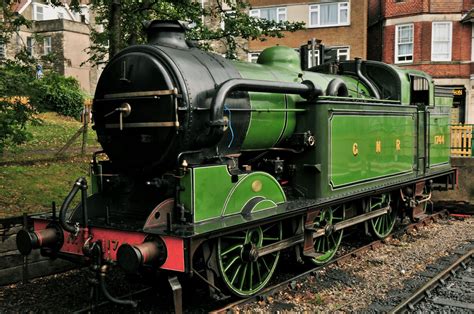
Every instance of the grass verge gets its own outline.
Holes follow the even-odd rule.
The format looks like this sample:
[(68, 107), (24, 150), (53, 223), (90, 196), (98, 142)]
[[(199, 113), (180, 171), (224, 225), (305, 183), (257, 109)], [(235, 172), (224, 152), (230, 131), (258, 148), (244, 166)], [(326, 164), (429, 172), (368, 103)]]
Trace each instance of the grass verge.
[(52, 201), (56, 202), (58, 208), (70, 190), (75, 180), (79, 177), (88, 175), (88, 159), (80, 158), (74, 158), (74, 159), (52, 163), (38, 163), (26, 166), (21, 165), (7, 166), (0, 167), (0, 219), (3, 218), (18, 216), (25, 212), (30, 213), (37, 213), (50, 211)]
[(53, 158), (55, 154), (81, 127), (82, 123), (70, 118), (65, 117), (50, 112), (40, 114), (39, 118), (43, 121), (40, 125), (29, 124), (27, 128), (32, 135), (32, 139), (26, 143), (6, 151), (0, 158), (0, 178), (0, 219), (17, 216), (25, 212), (30, 213), (50, 212), (52, 200), (56, 202), (58, 209), (77, 178), (83, 176), (87, 177), (91, 152), (99, 148), (95, 132), (89, 131), (87, 144), (88, 150), (86, 157), (79, 157), (82, 137), (78, 138), (68, 152), (68, 157), (60, 160), (48, 161), (44, 160)]
[[(14, 161), (18, 162), (49, 158), (54, 157), (57, 152), (61, 149), (82, 126), (82, 123), (72, 118), (63, 116), (53, 112), (42, 113), (37, 116), (41, 122), (38, 124), (30, 122), (27, 126), (27, 131), (32, 135), (30, 140), (23, 144), (14, 147), (8, 148), (0, 158), (0, 162), (9, 162)], [(87, 151), (96, 150), (99, 146), (95, 132), (89, 127), (87, 135)], [(66, 152), (67, 156), (72, 156), (77, 155), (80, 151), (82, 143), (82, 134), (74, 142)]]

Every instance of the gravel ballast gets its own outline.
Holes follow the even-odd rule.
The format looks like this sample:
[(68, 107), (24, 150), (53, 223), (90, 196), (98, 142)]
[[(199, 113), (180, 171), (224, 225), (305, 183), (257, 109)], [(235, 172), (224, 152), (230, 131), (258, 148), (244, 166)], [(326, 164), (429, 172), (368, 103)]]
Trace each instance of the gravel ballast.
[(238, 311), (298, 311), (363, 311), (369, 309), (376, 311), (384, 311), (388, 310), (404, 298), (408, 290), (416, 289), (419, 281), (412, 282), (410, 280), (426, 270), (426, 266), (432, 264), (440, 258), (450, 255), (460, 247), (474, 241), (474, 218), (463, 220), (442, 220), (406, 234), (397, 239), (387, 239), (385, 244), (373, 251), (369, 251), (338, 266), (331, 265), (309, 277), (298, 281), (281, 291), (258, 302), (252, 303), (233, 310)]

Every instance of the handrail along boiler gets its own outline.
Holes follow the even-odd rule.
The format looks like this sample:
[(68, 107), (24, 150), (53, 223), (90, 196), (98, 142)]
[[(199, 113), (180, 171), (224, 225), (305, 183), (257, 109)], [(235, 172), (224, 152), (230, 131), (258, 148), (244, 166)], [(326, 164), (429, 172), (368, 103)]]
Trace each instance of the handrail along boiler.
[[(226, 60), (218, 55), (200, 50), (185, 39), (185, 27), (177, 21), (153, 21), (148, 26), (148, 44), (128, 47), (112, 58), (100, 77), (93, 104), (94, 127), (103, 150), (94, 154), (89, 185), (84, 178), (78, 179), (58, 214), (34, 216), (34, 231), (21, 231), (17, 237), (18, 248), (24, 255), (39, 248), (43, 254), (93, 265), (104, 279), (108, 266), (117, 264), (129, 273), (162, 272), (195, 275), (205, 280), (213, 290), (243, 296), (252, 295), (263, 289), (274, 273), (283, 249), (289, 249), (297, 260), (323, 264), (333, 257), (347, 228), (359, 224), (370, 234), (383, 239), (390, 233), (398, 217), (407, 216), (417, 219), (423, 216), (435, 188), (448, 188), (456, 184), (456, 173), (449, 163), (449, 114), (452, 98), (446, 90), (434, 86), (431, 77), (422, 72), (373, 61), (356, 60), (339, 62), (328, 71), (324, 66), (301, 70), (299, 56), (293, 49), (281, 46), (265, 49), (255, 63)], [(82, 195), (80, 205), (68, 212), (70, 204), (77, 193)], [(101, 279), (104, 295), (118, 302), (107, 291)]]

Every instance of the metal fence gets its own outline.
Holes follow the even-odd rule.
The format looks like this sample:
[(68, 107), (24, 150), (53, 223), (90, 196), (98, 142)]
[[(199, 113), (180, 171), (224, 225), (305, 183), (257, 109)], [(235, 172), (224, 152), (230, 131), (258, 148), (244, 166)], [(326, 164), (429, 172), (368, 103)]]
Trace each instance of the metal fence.
[(472, 157), (472, 151), (473, 125), (460, 124), (458, 125), (451, 125), (451, 157)]

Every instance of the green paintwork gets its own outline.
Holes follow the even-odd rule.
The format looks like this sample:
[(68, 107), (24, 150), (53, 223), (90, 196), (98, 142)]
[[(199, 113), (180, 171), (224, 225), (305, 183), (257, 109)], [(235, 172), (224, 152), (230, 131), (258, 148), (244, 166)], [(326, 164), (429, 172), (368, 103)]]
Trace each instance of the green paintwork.
[[(252, 111), (251, 114), (250, 124), (242, 147), (243, 150), (263, 149), (275, 146), (292, 135), (295, 129), (298, 114), (292, 111), (295, 107), (295, 102), (305, 101), (299, 95), (289, 95), (262, 93), (249, 93), (251, 106), (252, 110), (258, 110), (258, 112)], [(324, 91), (332, 79), (336, 78), (340, 78), (344, 80), (348, 87), (351, 97), (358, 98), (363, 98), (368, 97), (369, 93), (366, 87), (354, 78), (323, 74), (319, 73), (302, 71), (300, 67), (299, 55), (291, 48), (279, 46), (264, 49), (258, 60), (258, 64), (234, 61), (233, 64), (243, 78), (287, 82), (301, 82), (302, 79), (312, 81), (315, 85), (321, 87)], [(264, 109), (275, 109), (280, 110), (289, 109), (289, 112), (268, 112)], [(298, 77), (302, 74), (302, 78)]]
[[(322, 254), (319, 256), (311, 259), (313, 263), (318, 264), (322, 264), (326, 263), (333, 258), (338, 249), (342, 239), (344, 230), (341, 230), (334, 232), (327, 236), (322, 236), (315, 239), (313, 243), (315, 253)], [(335, 207), (328, 208), (321, 211), (319, 215), (315, 218), (314, 225), (315, 228), (321, 228), (321, 226), (333, 225), (344, 220), (345, 219), (346, 205), (342, 204)]]
[[(388, 236), (392, 231), (396, 221), (397, 213), (396, 208), (392, 207), (390, 212), (372, 219), (370, 221), (371, 231), (373, 235), (377, 238), (382, 239)], [(390, 205), (391, 201), (390, 194), (380, 194), (382, 195), (370, 197), (367, 203), (367, 207), (364, 211), (369, 212), (374, 211)]]
[[(447, 121), (451, 102), (443, 97), (434, 98), (434, 88), (431, 77), (419, 71), (402, 69), (391, 65), (380, 65), (392, 74), (393, 84), (401, 87), (398, 95), (390, 99), (372, 99), (366, 86), (355, 77), (344, 75), (332, 75), (300, 70), (298, 54), (293, 49), (281, 46), (267, 49), (261, 55), (257, 64), (236, 61), (232, 63), (243, 78), (273, 81), (292, 82), (311, 81), (325, 91), (332, 79), (339, 78), (346, 83), (349, 93), (348, 97), (322, 96), (312, 102), (306, 102), (301, 96), (263, 93), (249, 93), (251, 109), (250, 123), (242, 147), (243, 155), (248, 150), (262, 150), (281, 145), (283, 141), (295, 133), (311, 132), (315, 136), (316, 144), (302, 153), (291, 155), (287, 163), (295, 166), (296, 173), (290, 182), (308, 199), (331, 199), (377, 188), (383, 185), (402, 184), (408, 180), (414, 180), (449, 167), (449, 132)], [(260, 172), (238, 174), (238, 182), (233, 182), (226, 165), (190, 167), (181, 182), (180, 202), (184, 205), (193, 222), (207, 230), (221, 217), (240, 219), (242, 210), (252, 213), (252, 217), (259, 217), (280, 208), (275, 206), (286, 203), (286, 197), (279, 183), (268, 174)], [(428, 106), (411, 104), (411, 75), (425, 77), (430, 83)], [(383, 219), (373, 219), (374, 227), (381, 237), (390, 229), (392, 221), (388, 215), (384, 223), (389, 225), (381, 225)], [(433, 135), (439, 133), (445, 135), (444, 145), (434, 145)], [(252, 183), (256, 180), (262, 181), (263, 189), (257, 193), (252, 190)], [(353, 143), (358, 145), (358, 155), (353, 155)], [(381, 152), (376, 151), (377, 140), (381, 142)], [(430, 147), (425, 155), (424, 142)], [(400, 151), (395, 147), (400, 140)], [(427, 131), (424, 127), (425, 123), (429, 126)]]
[(103, 165), (99, 164), (94, 165), (92, 162), (90, 165), (89, 171), (89, 175), (90, 181), (88, 194), (91, 195), (96, 194), (100, 192), (100, 188), (102, 176), (102, 166)]
[[(242, 176), (238, 183), (236, 183), (228, 194), (228, 197), (224, 206), (222, 215), (225, 216), (240, 213), (248, 201), (255, 197), (263, 197), (266, 202), (259, 202), (257, 207), (252, 210), (256, 211), (275, 207), (277, 203), (283, 203), (286, 199), (285, 195), (277, 181), (269, 174), (262, 172), (255, 172)], [(252, 183), (256, 181), (260, 181), (262, 185), (261, 191), (255, 193), (252, 189)]]
[[(251, 112), (251, 116), (250, 123), (242, 149), (258, 149), (272, 147), (276, 145), (282, 137), (287, 137), (293, 133), (295, 122), (295, 112), (262, 112)], [(249, 93), (251, 105), (252, 109), (294, 109), (294, 101), (288, 101), (285, 95), (280, 94), (258, 93)], [(278, 76), (270, 66), (245, 63), (241, 62), (235, 64), (241, 75), (245, 78), (276, 81), (281, 80)], [(289, 75), (286, 80), (291, 81)]]
[(425, 124), (427, 121), (426, 112), (426, 108), (422, 107), (419, 107), (417, 113), (417, 121), (416, 128), (417, 126), (416, 135), (417, 142), (416, 145), (416, 170), (418, 175), (424, 175), (426, 171), (427, 163), (426, 149), (427, 137), (426, 128)]
[[(330, 151), (329, 180), (334, 188), (355, 183), (412, 171), (414, 150), (413, 145), (413, 140), (415, 133), (413, 116), (407, 113), (402, 116), (381, 112), (365, 110), (364, 112), (355, 113), (347, 112), (335, 112), (330, 119)], [(354, 157), (353, 150), (354, 142), (358, 147), (358, 154)], [(376, 151), (376, 141), (381, 143), (381, 152)], [(397, 139), (400, 141), (400, 151), (396, 150)]]
[(438, 107), (447, 107), (451, 108), (453, 104), (453, 97), (436, 97), (435, 100), (435, 106)]
[(402, 104), (407, 105), (411, 105), (411, 88), (409, 76), (410, 74), (426, 78), (428, 81), (430, 86), (429, 91), (429, 106), (433, 106), (435, 101), (434, 92), (434, 86), (432, 77), (426, 73), (418, 70), (410, 69), (402, 69), (398, 67), (391, 65), (386, 65), (396, 69), (400, 73), (401, 83), (402, 100)]
[(282, 221), (268, 225), (265, 225), (231, 234), (220, 237), (217, 242), (217, 253), (216, 255), (218, 268), (223, 282), (230, 291), (237, 296), (244, 297), (252, 295), (263, 289), (272, 276), (278, 263), (280, 255), (279, 251), (260, 257), (255, 261), (251, 261), (247, 259), (243, 258), (243, 252), (252, 246), (259, 248), (280, 241), (283, 237)]
[[(378, 103), (366, 104), (348, 100), (327, 102), (325, 98), (313, 103), (301, 103), (299, 107), (308, 109), (308, 114), (302, 116), (297, 125), (297, 132), (311, 131), (316, 136), (316, 144), (313, 148), (295, 156), (296, 171), (295, 182), (300, 190), (309, 198), (321, 198), (336, 197), (374, 188), (383, 183), (394, 183), (417, 177), (413, 171), (415, 156), (415, 120), (411, 117), (416, 116), (417, 107)], [(381, 153), (376, 153), (376, 140), (381, 140)], [(353, 143), (358, 143), (358, 155), (354, 157), (353, 150)], [(396, 139), (400, 139), (400, 151), (396, 154)]]
[(450, 132), (449, 128), (450, 118), (450, 109), (452, 105), (452, 98), (448, 97), (436, 97), (436, 107), (430, 110), (429, 128), (428, 132), (429, 162), (430, 167), (433, 167), (441, 165), (448, 165), (450, 153)]
[[(180, 193), (180, 201), (184, 206), (194, 217), (193, 222), (199, 222), (220, 217), (238, 214), (241, 212), (249, 201), (256, 197), (261, 198), (261, 201), (256, 203), (252, 208), (249, 208), (250, 212), (259, 211), (273, 208), (277, 205), (286, 201), (286, 197), (279, 183), (269, 174), (262, 172), (255, 172), (242, 174), (238, 175), (238, 181), (234, 183), (226, 165), (216, 165), (212, 166), (206, 166), (189, 168), (188, 172), (181, 180), (181, 185), (184, 189)], [(256, 192), (252, 188), (252, 184), (256, 181), (261, 182), (261, 190)]]

